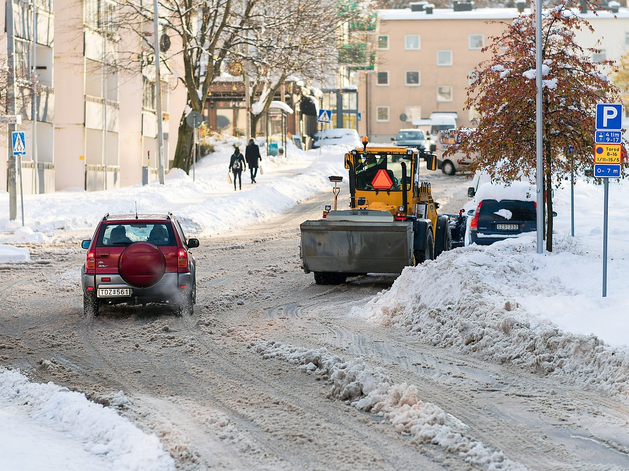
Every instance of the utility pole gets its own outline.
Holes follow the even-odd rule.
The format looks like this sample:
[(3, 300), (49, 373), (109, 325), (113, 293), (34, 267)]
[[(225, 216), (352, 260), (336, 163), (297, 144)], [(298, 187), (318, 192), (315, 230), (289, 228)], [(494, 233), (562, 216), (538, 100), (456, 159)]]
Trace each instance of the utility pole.
[[(13, 11), (13, 0), (9, 0), (6, 6), (6, 13), (5, 26), (7, 34), (7, 57), (8, 61), (7, 88), (7, 111), (9, 115), (15, 115), (16, 108), (15, 103), (16, 90), (15, 89), (14, 32)], [(11, 145), (8, 145), (7, 180), (7, 187), (9, 195), (9, 220), (17, 220), (17, 160), (15, 155), (13, 154)], [(8, 135), (7, 142), (12, 144), (12, 134), (16, 129), (15, 124), (9, 123), (7, 127), (8, 129)]]
[(156, 100), (157, 126), (158, 154), (159, 176), (159, 182), (163, 185), (165, 180), (163, 139), (162, 128), (162, 109), (161, 86), (160, 63), (159, 27), (158, 16), (158, 0), (154, 0), (154, 39), (156, 86)]
[(33, 25), (32, 30), (32, 56), (31, 69), (32, 91), (32, 158), (34, 166), (33, 177), (33, 190), (34, 194), (39, 194), (38, 175), (38, 164), (37, 131), (38, 112), (37, 93), (37, 77), (36, 73), (37, 65), (37, 11), (36, 0), (31, 0), (32, 4)]

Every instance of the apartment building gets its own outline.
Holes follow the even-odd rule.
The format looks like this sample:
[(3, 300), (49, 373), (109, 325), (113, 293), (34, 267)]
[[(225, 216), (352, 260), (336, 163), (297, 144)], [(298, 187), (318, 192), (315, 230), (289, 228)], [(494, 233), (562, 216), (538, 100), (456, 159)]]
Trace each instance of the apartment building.
[[(474, 9), (471, 4), (457, 4), (454, 9), (434, 9), (425, 2), (410, 3), (409, 8), (379, 11), (376, 37), (377, 70), (361, 75), (360, 102), (361, 120), (359, 132), (368, 134), (373, 142), (389, 142), (401, 127), (414, 127), (411, 121), (429, 118), (432, 113), (446, 113), (456, 117), (458, 126), (471, 126), (475, 117), (473, 110), (465, 110), (466, 93), (470, 82), (470, 73), (481, 61), (490, 59), (489, 54), (480, 52), (492, 36), (498, 36), (508, 24), (521, 13), (515, 8)], [(593, 26), (596, 32), (577, 31), (577, 42), (584, 47), (597, 47), (602, 49), (602, 53), (594, 55), (593, 60), (617, 59), (627, 52), (629, 41), (629, 10), (617, 7), (616, 11), (580, 12)], [(525, 14), (531, 11), (526, 7)]]
[[(150, 181), (158, 178), (157, 109), (156, 78), (153, 48), (153, 23), (148, 21), (137, 35), (120, 35), (117, 28), (119, 21), (117, 3), (111, 0), (54, 0), (33, 0), (29, 3), (15, 0), (6, 0), (9, 8), (12, 4), (13, 31), (0, 37), (1, 57), (8, 59), (12, 50), (16, 63), (13, 74), (16, 96), (6, 114), (20, 114), (23, 123), (12, 126), (0, 123), (0, 151), (11, 158), (10, 130), (24, 131), (27, 151), (17, 164), (22, 169), (17, 183), (24, 194), (48, 192), (69, 188), (78, 188), (95, 191), (142, 183), (143, 167), (147, 167)], [(185, 91), (183, 87), (173, 90), (174, 78), (165, 74), (162, 67), (161, 77), (164, 148), (164, 166), (167, 171), (174, 154), (177, 128), (170, 134), (170, 115), (181, 116), (185, 103)], [(0, 157), (0, 173), (7, 176), (8, 162)], [(1, 178), (0, 189), (7, 189), (8, 179)]]

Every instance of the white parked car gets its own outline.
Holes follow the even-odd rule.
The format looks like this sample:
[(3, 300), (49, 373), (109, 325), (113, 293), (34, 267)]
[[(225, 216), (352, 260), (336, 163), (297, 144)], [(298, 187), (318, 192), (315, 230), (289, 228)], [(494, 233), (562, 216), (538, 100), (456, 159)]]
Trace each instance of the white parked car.
[(355, 129), (347, 128), (329, 128), (315, 134), (313, 144), (313, 148), (317, 148), (321, 146), (334, 145), (346, 145), (354, 147), (361, 147), (361, 140), (358, 133)]

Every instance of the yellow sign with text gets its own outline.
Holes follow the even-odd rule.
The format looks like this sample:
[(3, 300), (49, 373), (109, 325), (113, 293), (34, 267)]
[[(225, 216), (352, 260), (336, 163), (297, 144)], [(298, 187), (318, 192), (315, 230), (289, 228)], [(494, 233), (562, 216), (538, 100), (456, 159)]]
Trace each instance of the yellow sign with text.
[(621, 164), (621, 144), (599, 144), (595, 146), (594, 153), (594, 164)]

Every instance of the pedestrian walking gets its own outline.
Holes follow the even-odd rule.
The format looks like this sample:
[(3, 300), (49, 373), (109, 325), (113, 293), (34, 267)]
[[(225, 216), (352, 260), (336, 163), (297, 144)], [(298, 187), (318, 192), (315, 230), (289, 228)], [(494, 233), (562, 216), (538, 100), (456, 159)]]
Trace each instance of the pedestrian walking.
[(230, 168), (234, 176), (233, 180), (234, 186), (234, 190), (238, 189), (237, 188), (237, 180), (238, 182), (238, 186), (241, 191), (242, 187), (242, 183), (241, 176), (242, 172), (246, 167), (245, 160), (238, 146), (235, 146), (234, 151), (230, 159), (229, 170)]
[(259, 146), (255, 143), (254, 139), (250, 139), (250, 140), (246, 148), (245, 154), (247, 163), (249, 166), (251, 178), (251, 184), (256, 183), (255, 179), (257, 175), (258, 167), (258, 162), (262, 160), (260, 155)]

